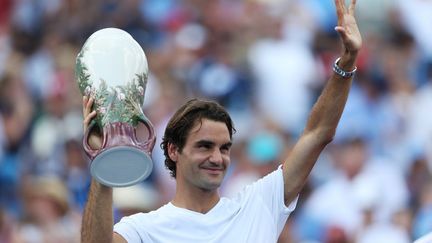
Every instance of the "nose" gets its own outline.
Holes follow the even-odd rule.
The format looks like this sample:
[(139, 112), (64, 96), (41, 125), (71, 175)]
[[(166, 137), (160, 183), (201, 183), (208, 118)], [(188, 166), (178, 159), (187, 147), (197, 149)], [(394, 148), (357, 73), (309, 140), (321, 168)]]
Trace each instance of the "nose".
[(222, 154), (219, 149), (215, 149), (212, 153), (210, 158), (209, 161), (216, 164), (220, 164), (224, 161), (223, 160)]

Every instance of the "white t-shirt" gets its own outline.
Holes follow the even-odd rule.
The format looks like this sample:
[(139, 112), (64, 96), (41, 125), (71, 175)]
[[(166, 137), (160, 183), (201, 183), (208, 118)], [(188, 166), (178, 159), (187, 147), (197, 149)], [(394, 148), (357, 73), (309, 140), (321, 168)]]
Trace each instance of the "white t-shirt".
[(432, 243), (432, 232), (430, 233), (429, 233), (423, 236), (415, 241), (413, 242), (416, 243)]
[(173, 243), (212, 243), (229, 242), (240, 243), (244, 242), (263, 243), (276, 242), (290, 214), (295, 208), (298, 197), (287, 207), (285, 207), (282, 169), (280, 168), (247, 187), (233, 199), (223, 198), (208, 212), (204, 214), (177, 207), (169, 203), (156, 210), (146, 214), (140, 213), (124, 218), (114, 226), (114, 231), (121, 235), (130, 243)]

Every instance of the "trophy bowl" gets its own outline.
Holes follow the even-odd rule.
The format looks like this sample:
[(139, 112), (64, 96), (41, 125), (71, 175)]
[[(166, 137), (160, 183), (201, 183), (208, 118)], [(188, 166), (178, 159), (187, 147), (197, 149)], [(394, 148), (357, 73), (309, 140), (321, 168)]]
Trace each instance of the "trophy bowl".
[[(93, 178), (104, 185), (112, 187), (123, 187), (133, 185), (147, 178), (150, 174), (153, 168), (151, 153), (155, 143), (155, 135), (153, 126), (144, 114), (142, 108), (148, 75), (148, 66), (146, 57), (143, 50), (130, 34), (120, 29), (114, 28), (106, 28), (94, 32), (85, 42), (76, 59), (75, 76), (82, 95), (94, 98), (92, 109), (97, 113), (84, 135), (83, 142), (84, 150), (91, 160), (90, 171)], [(99, 148), (92, 148), (89, 144), (89, 136), (99, 130), (103, 145)], [(147, 131), (147, 138), (137, 139), (137, 128), (142, 123)]]

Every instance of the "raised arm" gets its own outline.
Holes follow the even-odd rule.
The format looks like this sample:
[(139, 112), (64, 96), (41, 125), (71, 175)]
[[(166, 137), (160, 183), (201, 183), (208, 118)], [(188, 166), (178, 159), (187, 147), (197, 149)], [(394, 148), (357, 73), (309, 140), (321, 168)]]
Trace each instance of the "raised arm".
[[(103, 185), (92, 179), (90, 190), (83, 217), (81, 231), (81, 243), (105, 243), (109, 242), (120, 243), (127, 243), (120, 235), (113, 233), (113, 218), (112, 205), (113, 199), (112, 192), (112, 188)], [(95, 116), (96, 112), (91, 110), (93, 102), (92, 98), (83, 97), (84, 132), (87, 130), (90, 122)], [(93, 147), (100, 147), (101, 141), (98, 137), (94, 135), (90, 137), (89, 145)]]
[[(284, 189), (284, 198), (287, 205), (296, 197), (304, 185), (311, 170), (325, 146), (332, 141), (335, 134), (336, 128), (344, 108), (352, 82), (352, 77), (344, 77), (341, 75), (333, 72), (318, 100), (313, 107), (302, 135), (283, 165)], [(338, 18), (338, 26), (334, 28), (338, 32), (343, 44), (343, 51), (337, 64), (340, 69), (344, 71), (353, 71), (355, 67), (357, 55), (362, 45), (362, 39), (354, 16), (356, 0), (352, 0), (348, 8), (345, 5), (344, 0), (335, 0), (335, 4)]]

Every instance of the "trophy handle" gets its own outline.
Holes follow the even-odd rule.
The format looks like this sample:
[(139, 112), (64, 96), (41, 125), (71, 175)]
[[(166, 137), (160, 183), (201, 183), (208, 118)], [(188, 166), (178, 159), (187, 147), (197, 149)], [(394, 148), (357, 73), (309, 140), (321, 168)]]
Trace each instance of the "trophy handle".
[(138, 146), (142, 149), (149, 152), (150, 155), (152, 151), (155, 144), (156, 139), (155, 134), (154, 128), (150, 121), (144, 117), (140, 117), (139, 120), (139, 122), (143, 123), (146, 127), (148, 131), (148, 136), (147, 140), (142, 142), (140, 141), (138, 141)]
[(90, 135), (93, 128), (94, 128), (96, 124), (97, 126), (96, 122), (92, 121), (90, 125), (86, 131), (83, 138), (83, 147), (86, 153), (90, 158), (92, 160), (94, 159), (99, 152), (99, 148), (98, 150), (91, 148), (91, 147), (88, 142), (89, 138)]

